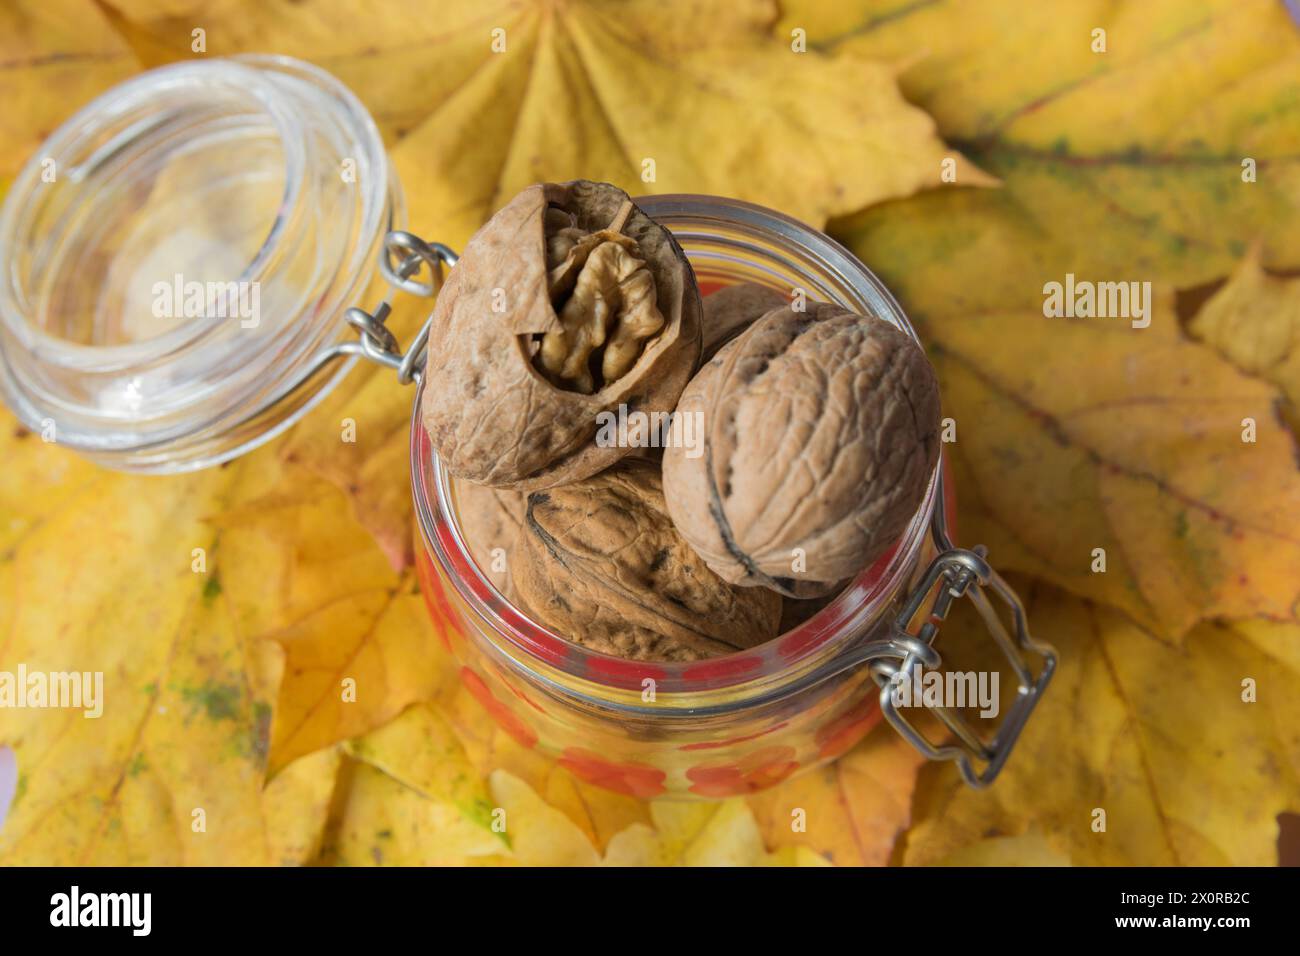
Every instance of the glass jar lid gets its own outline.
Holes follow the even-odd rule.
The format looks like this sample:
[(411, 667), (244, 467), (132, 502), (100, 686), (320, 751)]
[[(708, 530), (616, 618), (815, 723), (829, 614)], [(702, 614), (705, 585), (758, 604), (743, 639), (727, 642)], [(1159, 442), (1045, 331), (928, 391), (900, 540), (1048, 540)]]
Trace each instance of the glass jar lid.
[(0, 390), (23, 424), (113, 468), (167, 473), (205, 467), (237, 455), (288, 427), (346, 373), (356, 353), (337, 363), (320, 360), (335, 345), (355, 338), (344, 319), (347, 307), (368, 287), (386, 233), (404, 218), (401, 194), (376, 126), (358, 99), (330, 74), (289, 57), (251, 56), (176, 64), (144, 73), (104, 93), (56, 130), (15, 178), (0, 215)]

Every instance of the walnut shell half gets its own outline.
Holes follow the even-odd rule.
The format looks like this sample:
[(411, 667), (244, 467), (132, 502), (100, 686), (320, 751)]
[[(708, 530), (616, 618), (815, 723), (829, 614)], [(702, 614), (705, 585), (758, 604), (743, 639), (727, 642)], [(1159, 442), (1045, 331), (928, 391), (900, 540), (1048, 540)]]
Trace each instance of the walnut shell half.
[(636, 660), (691, 661), (730, 653), (759, 644), (777, 636), (782, 607), (780, 596), (770, 590), (735, 587), (720, 579), (678, 534), (666, 510), (658, 467), (631, 459), (588, 479), (529, 495), (524, 525), (509, 560), (515, 600), (527, 614), (569, 639), (592, 650)]
[(700, 359), (701, 303), (691, 267), (671, 234), (640, 211), (621, 189), (605, 183), (579, 182), (532, 185), (520, 193), (472, 237), (437, 298), (428, 347), (421, 419), (441, 460), (454, 476), (482, 484), (531, 491), (587, 477), (614, 463), (634, 449), (597, 444), (598, 416), (626, 404), (628, 412), (670, 412)]
[(663, 477), (668, 509), (679, 531), (719, 576), (738, 585), (771, 587), (789, 596), (803, 598), (825, 593), (872, 563), (898, 539), (918, 507), (939, 459), (939, 402), (937, 381), (928, 359), (906, 334), (879, 319), (851, 314), (834, 305), (809, 302), (806, 313), (783, 308), (766, 313), (716, 355), (691, 381), (678, 404), (677, 415), (700, 415), (701, 449), (670, 446), (664, 453)]

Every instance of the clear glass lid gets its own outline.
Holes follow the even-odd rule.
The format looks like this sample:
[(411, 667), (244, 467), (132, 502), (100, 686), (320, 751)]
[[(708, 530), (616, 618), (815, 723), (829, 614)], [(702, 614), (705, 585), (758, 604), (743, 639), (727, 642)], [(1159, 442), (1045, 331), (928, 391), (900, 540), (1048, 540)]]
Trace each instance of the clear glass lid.
[(371, 282), (386, 231), (402, 224), (401, 197), (376, 126), (355, 96), (325, 72), (287, 57), (252, 56), (172, 65), (137, 76), (93, 101), (54, 132), (17, 176), (0, 213), (0, 391), (24, 424), (112, 467), (169, 473), (203, 467), (238, 455), (290, 425), (348, 369), (350, 360), (321, 369), (320, 356), (343, 339), (354, 338), (343, 316)]

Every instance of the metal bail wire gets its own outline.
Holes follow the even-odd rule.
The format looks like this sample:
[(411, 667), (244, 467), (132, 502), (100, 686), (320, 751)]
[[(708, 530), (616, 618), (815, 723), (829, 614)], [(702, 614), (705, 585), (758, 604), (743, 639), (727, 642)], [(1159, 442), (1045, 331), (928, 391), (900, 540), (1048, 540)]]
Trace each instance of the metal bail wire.
[[(894, 621), (892, 637), (866, 645), (858, 657), (870, 661), (870, 671), (880, 689), (880, 709), (893, 728), (930, 760), (955, 760), (966, 783), (979, 790), (989, 785), (1005, 765), (1029, 717), (1054, 673), (1058, 656), (1052, 647), (1031, 637), (1022, 601), (987, 562), (983, 545), (969, 550), (954, 547), (947, 534), (941, 473), (930, 532), (940, 550)], [(992, 739), (986, 742), (959, 711), (950, 707), (919, 704), (929, 711), (953, 734), (954, 743), (933, 744), (900, 710), (896, 693), (902, 682), (911, 682), (918, 667), (937, 671), (942, 660), (933, 646), (941, 623), (946, 618), (956, 598), (970, 597), (984, 624), (1016, 675), (1018, 694)], [(1009, 632), (985, 591), (991, 591), (1010, 609), (1013, 634)], [(1036, 675), (1028, 664), (1027, 653), (1042, 661)], [(913, 632), (913, 623), (924, 608), (926, 613), (920, 626)]]
[[(371, 313), (357, 307), (346, 309), (345, 316), (347, 323), (358, 331), (358, 340), (338, 343), (321, 355), (304, 377), (308, 377), (336, 359), (345, 356), (360, 356), (397, 371), (399, 384), (418, 383), (432, 322), (432, 314), (427, 318), (409, 347), (404, 351), (386, 322), (392, 310), (391, 291)], [(385, 236), (380, 262), (381, 273), (393, 290), (425, 298), (434, 296), (442, 285), (445, 267), (453, 267), (459, 259), (457, 253), (442, 243), (430, 243), (407, 231), (390, 231)], [(415, 277), (426, 264), (430, 273), (429, 281), (423, 283)]]

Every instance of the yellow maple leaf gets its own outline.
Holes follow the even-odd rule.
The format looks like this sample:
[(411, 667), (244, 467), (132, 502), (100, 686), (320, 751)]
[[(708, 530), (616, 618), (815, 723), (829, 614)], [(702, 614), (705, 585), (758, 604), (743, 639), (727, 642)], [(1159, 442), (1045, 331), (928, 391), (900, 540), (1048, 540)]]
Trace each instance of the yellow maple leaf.
[[(1296, 104), (1288, 92), (1300, 76), (1300, 31), (1279, 4), (1203, 2), (1114, 6), (1083, 0), (1048, 7), (952, 0), (912, 6), (870, 1), (829, 10), (788, 4), (784, 24), (805, 23), (810, 43), (851, 56), (884, 57), (904, 63), (904, 90), (936, 114), (940, 127), (1004, 180), (1000, 190), (943, 189), (875, 207), (831, 226), (890, 285), (919, 327), (943, 380), (945, 408), (958, 433), (949, 448), (959, 491), (961, 537), (990, 545), (994, 560), (1123, 608), (1146, 624), (1176, 636), (1204, 617), (1264, 614), (1295, 621), (1300, 514), (1293, 441), (1275, 411), (1277, 394), (1241, 372), (1258, 370), (1221, 347), (1238, 368), (1184, 339), (1168, 286), (1203, 283), (1230, 269), (1251, 242), (1264, 262), (1295, 264), (1294, 211), (1300, 198)], [(1127, 317), (1069, 320), (1044, 317), (1045, 291), (1068, 280), (1151, 283), (1147, 328), (1135, 329)], [(1092, 51), (1092, 29), (1106, 29), (1107, 52)], [(1242, 442), (1245, 419), (1258, 423), (1258, 442)], [(993, 67), (1010, 59), (1023, 66), (1012, 73)], [(1257, 288), (1261, 310), (1278, 305)], [(934, 29), (937, 22), (965, 25), (962, 31)], [(1257, 181), (1245, 175), (1243, 160), (1251, 158)]]
[(652, 825), (635, 824), (611, 837), (603, 859), (579, 828), (558, 811), (544, 803), (525, 782), (503, 770), (495, 770), (490, 779), (492, 797), (503, 809), (515, 857), (521, 865), (536, 866), (677, 866), (827, 865), (807, 848), (790, 848), (786, 853), (768, 854), (753, 814), (741, 798), (702, 802), (659, 800), (651, 804)]
[(1067, 251), (1076, 272), (1184, 285), (1203, 283), (1227, 272), (1252, 241), (1263, 241), (1265, 263), (1279, 268), (1300, 265), (1293, 229), (1300, 207), (1300, 107), (1292, 94), (1300, 73), (1300, 29), (1282, 4), (1266, 0), (1153, 0), (1130, 4), (1085, 0), (1035, 4), (1012, 0), (943, 0), (920, 4), (881, 0), (829, 5), (797, 2), (783, 4), (782, 37), (791, 26), (804, 25), (811, 46), (851, 56), (900, 62), (902, 89), (935, 116), (942, 134), (1005, 184), (1025, 216)]
[(884, 724), (872, 731), (860, 745), (832, 764), (790, 779), (748, 798), (768, 847), (807, 851), (838, 865), (881, 866), (890, 863), (899, 837), (909, 825), (913, 792), (918, 771), (925, 762), (921, 754)]
[(347, 797), (337, 819), (329, 823), (321, 861), (335, 865), (362, 866), (444, 866), (499, 865), (510, 862), (509, 849), (497, 835), (465, 818), (456, 807), (430, 799), (365, 763), (349, 763), (340, 782)]
[[(1300, 626), (1279, 623), (1201, 624), (1178, 647), (1118, 613), (1026, 581), (1029, 615), (1038, 636), (1053, 640), (1061, 654), (1061, 668), (996, 784), (985, 791), (970, 790), (950, 767), (934, 766), (923, 771), (903, 859), (906, 864), (1043, 862), (1046, 855), (1078, 865), (1276, 865), (1279, 814), (1300, 808), (1300, 698), (1295, 693), (1300, 657)], [(944, 624), (943, 643), (960, 642), (977, 623), (964, 613)]]
[(0, 6), (0, 97), (7, 106), (0, 113), (0, 184), (5, 183), (28, 158), (32, 151), (72, 112), (98, 94), (139, 71), (141, 66), (130, 47), (111, 29), (102, 8), (91, 0), (18, 0)]
[[(522, 187), (537, 181), (583, 178), (611, 181), (634, 192), (713, 192), (756, 201), (820, 225), (829, 216), (939, 184), (942, 159), (961, 160), (937, 138), (931, 118), (902, 100), (892, 66), (800, 51), (770, 35), (778, 11), (772, 0), (754, 0), (715, 6), (646, 0), (444, 4), (436, 18), (407, 18), (392, 4), (372, 2), (347, 10), (311, 0), (297, 3), (216, 3), (202, 9), (207, 56), (263, 49), (269, 36), (281, 38), (280, 51), (321, 64), (357, 91), (399, 145), (393, 155), (410, 200), (411, 222), (428, 237), (459, 245)], [(116, 22), (143, 61), (154, 63), (191, 56), (190, 16), (146, 9), (122, 11)], [(991, 181), (963, 163), (966, 180)]]
[(653, 826), (636, 825), (611, 839), (603, 864), (608, 866), (826, 866), (828, 862), (806, 847), (790, 846), (776, 853), (768, 853), (752, 811), (741, 798), (732, 798), (718, 802), (696, 803), (657, 801), (651, 807)]
[[(0, 447), (6, 465), (0, 481), (0, 671), (103, 673), (103, 716), (91, 720), (70, 709), (6, 709), (0, 724), (0, 744), (13, 748), (20, 784), (0, 837), (0, 860), (9, 863), (297, 863), (314, 856), (336, 766), (321, 749), (381, 724), (439, 686), (439, 671), (425, 667), (427, 646), (438, 641), (409, 582), (395, 574), (363, 528), (348, 521), (342, 495), (325, 483), (285, 485), (275, 445), (224, 468), (164, 479), (116, 474), (90, 465), (5, 418)], [(344, 675), (356, 681), (355, 703), (341, 696)], [(284, 771), (264, 788), (267, 767)]]
[(1283, 390), (1289, 402), (1288, 414), (1294, 430), (1300, 425), (1296, 417), (1300, 402), (1300, 280), (1269, 275), (1262, 267), (1258, 247), (1253, 247), (1228, 280), (1198, 310), (1188, 326), (1190, 334), (1214, 348), (1245, 372), (1273, 383)]
[[(19, 792), (0, 838), (0, 859), (7, 863), (265, 863), (270, 853), (261, 799), (276, 679), (275, 661), (255, 642), (245, 640), (219, 588), (218, 536), (200, 517), (237, 499), (249, 471), (216, 470), (163, 482), (117, 475), (85, 466), (63, 450), (15, 427), (9, 419), (0, 437), (6, 468), (0, 482), (0, 512), (8, 516), (0, 556), (0, 670), (101, 675), (100, 716), (89, 720), (80, 708), (5, 709), (0, 740), (14, 749), (20, 774)], [(210, 557), (206, 572), (195, 573), (195, 548)]]
[(304, 865), (316, 859), (322, 851), (321, 843), (335, 791), (342, 758), (338, 748), (325, 748), (290, 764), (267, 785), (263, 794), (264, 813), (267, 825), (268, 843), (267, 863), (274, 865)]

